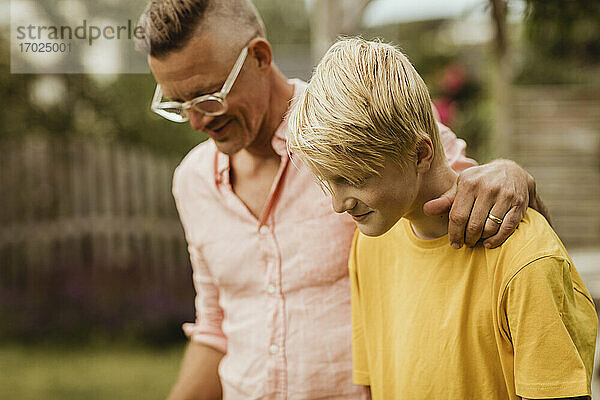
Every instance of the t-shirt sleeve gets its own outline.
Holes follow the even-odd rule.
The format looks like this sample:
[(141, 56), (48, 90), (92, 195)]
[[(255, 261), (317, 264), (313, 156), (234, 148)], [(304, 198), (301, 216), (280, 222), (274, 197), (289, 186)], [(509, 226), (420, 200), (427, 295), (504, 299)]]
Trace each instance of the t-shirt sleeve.
[(509, 334), (514, 348), (514, 366), (516, 395), (529, 399), (570, 397), (591, 395), (590, 389), (597, 325), (597, 318), (594, 306), (585, 289), (578, 288), (573, 282), (570, 262), (564, 258), (547, 256), (537, 259), (519, 270), (508, 284), (505, 293), (505, 309)]
[(478, 165), (476, 161), (467, 157), (465, 152), (466, 146), (466, 142), (455, 135), (454, 132), (444, 125), (437, 121), (441, 140), (448, 163), (453, 170), (460, 172), (470, 167)]
[(360, 385), (370, 385), (364, 332), (363, 321), (360, 304), (360, 290), (357, 272), (356, 254), (359, 231), (357, 230), (354, 235), (349, 260), (349, 271), (351, 283), (352, 326), (352, 347), (353, 369), (353, 383)]

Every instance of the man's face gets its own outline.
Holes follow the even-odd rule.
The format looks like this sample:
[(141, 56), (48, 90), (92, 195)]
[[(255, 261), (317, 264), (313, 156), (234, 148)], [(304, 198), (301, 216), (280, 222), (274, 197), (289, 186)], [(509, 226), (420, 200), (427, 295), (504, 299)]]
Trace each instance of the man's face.
[(396, 224), (399, 219), (410, 214), (416, 210), (419, 180), (415, 165), (408, 166), (405, 170), (401, 170), (392, 160), (386, 159), (384, 168), (379, 175), (374, 175), (357, 185), (353, 185), (340, 177), (332, 176), (325, 177), (332, 190), (332, 204), (335, 211), (339, 213), (346, 212), (352, 216), (361, 232), (369, 236), (378, 236), (383, 234)]
[[(233, 50), (225, 47), (228, 42), (226, 38), (216, 40), (209, 37), (196, 37), (181, 50), (175, 51), (160, 59), (149, 57), (149, 64), (157, 82), (162, 86), (164, 97), (174, 101), (183, 102), (205, 94), (211, 94), (221, 89), (242, 48)], [(228, 108), (225, 114), (209, 118), (196, 110), (190, 110), (189, 120), (192, 128), (204, 132), (213, 139), (219, 151), (231, 155), (252, 145), (257, 138), (265, 112), (268, 99), (265, 76), (258, 71), (256, 60), (251, 56), (252, 52), (250, 48), (249, 54), (231, 90), (226, 98)]]

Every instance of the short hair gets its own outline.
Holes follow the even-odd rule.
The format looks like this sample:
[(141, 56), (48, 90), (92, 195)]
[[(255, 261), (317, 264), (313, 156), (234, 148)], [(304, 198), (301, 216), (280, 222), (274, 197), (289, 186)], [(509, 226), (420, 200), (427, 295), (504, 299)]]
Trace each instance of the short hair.
[(213, 28), (210, 24), (201, 24), (212, 17), (220, 18), (228, 23), (227, 27), (221, 26), (224, 24), (214, 24), (214, 28), (229, 29), (235, 29), (242, 40), (249, 40), (251, 35), (266, 37), (265, 27), (258, 12), (250, 0), (151, 0), (139, 19), (138, 24), (143, 30), (144, 34), (141, 39), (136, 38), (136, 44), (138, 48), (155, 58), (161, 58), (173, 51), (181, 49), (187, 45), (200, 28)]
[(430, 137), (433, 143), (436, 158), (444, 157), (427, 87), (405, 55), (393, 45), (356, 38), (345, 38), (332, 45), (317, 66), (305, 92), (301, 95), (289, 115), (288, 150), (297, 155), (316, 176), (321, 183), (328, 187), (324, 178), (326, 174), (338, 176), (356, 185), (367, 177), (381, 173), (387, 156), (402, 169), (417, 155), (421, 140), (426, 136)]

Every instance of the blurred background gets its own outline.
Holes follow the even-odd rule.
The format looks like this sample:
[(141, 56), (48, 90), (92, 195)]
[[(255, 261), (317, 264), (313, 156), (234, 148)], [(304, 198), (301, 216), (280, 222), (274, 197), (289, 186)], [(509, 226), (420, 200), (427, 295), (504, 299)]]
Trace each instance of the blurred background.
[[(155, 84), (151, 74), (18, 74), (10, 72), (10, 2), (3, 0), (0, 4), (0, 92), (7, 106), (0, 119), (0, 399), (68, 399), (165, 398), (177, 374), (185, 341), (179, 325), (194, 318), (191, 272), (185, 242), (170, 191), (172, 171), (188, 150), (207, 138), (184, 125), (172, 124), (148, 111)], [(427, 83), (442, 121), (468, 143), (467, 154), (482, 163), (502, 156), (519, 162), (536, 177), (539, 192), (550, 209), (554, 224), (596, 300), (600, 297), (600, 2), (585, 0), (418, 0), (254, 0), (266, 24), (276, 63), (287, 76), (307, 80), (315, 63), (338, 35), (361, 35), (367, 39), (378, 38), (401, 46)], [(64, 0), (62, 10), (121, 7), (136, 20), (147, 2), (143, 0), (125, 2)], [(39, 11), (60, 19), (58, 8), (44, 7)]]

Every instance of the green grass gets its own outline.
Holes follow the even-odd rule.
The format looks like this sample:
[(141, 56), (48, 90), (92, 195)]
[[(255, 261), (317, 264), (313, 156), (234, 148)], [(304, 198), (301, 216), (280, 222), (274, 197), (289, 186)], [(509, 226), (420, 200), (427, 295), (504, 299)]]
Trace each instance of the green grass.
[(60, 400), (83, 399), (87, 400), (154, 399), (165, 399), (176, 378), (184, 350), (183, 346), (166, 349), (139, 348), (105, 345), (74, 349), (45, 346), (1, 345), (0, 350), (0, 399), (21, 400), (39, 399), (50, 400)]

